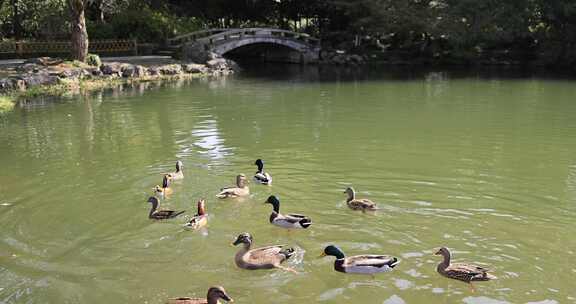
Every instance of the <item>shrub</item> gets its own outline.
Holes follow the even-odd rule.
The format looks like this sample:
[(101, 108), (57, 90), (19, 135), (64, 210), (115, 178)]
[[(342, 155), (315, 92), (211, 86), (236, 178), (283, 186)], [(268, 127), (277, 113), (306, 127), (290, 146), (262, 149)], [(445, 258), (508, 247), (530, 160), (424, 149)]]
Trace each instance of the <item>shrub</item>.
[(88, 54), (87, 58), (86, 59), (86, 63), (92, 66), (99, 67), (100, 67), (102, 63), (100, 58), (99, 55), (95, 54)]

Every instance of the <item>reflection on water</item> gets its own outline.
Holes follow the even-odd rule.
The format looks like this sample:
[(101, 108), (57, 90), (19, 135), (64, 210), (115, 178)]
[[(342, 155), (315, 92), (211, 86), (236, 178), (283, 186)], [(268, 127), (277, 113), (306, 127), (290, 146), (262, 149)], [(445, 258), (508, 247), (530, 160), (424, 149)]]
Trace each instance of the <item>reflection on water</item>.
[[(81, 97), (32, 101), (0, 119), (0, 297), (0, 303), (143, 303), (161, 303), (170, 296), (203, 295), (208, 286), (221, 283), (239, 303), (274, 303), (305, 302), (350, 303), (564, 303), (576, 301), (572, 279), (576, 272), (569, 262), (576, 256), (573, 240), (576, 193), (576, 105), (572, 101), (576, 91), (570, 80), (536, 77), (525, 71), (454, 71), (388, 70), (322, 67), (266, 66), (227, 79), (127, 85)], [(242, 231), (252, 232), (257, 246), (282, 243), (297, 247), (299, 252), (289, 264), (300, 272), (299, 276), (279, 271), (246, 271), (235, 268), (232, 258), (237, 249), (228, 244)], [(325, 245), (338, 244), (348, 254), (381, 253), (399, 256), (403, 261), (395, 272), (371, 277), (344, 275), (333, 271), (333, 259), (316, 258)], [(455, 261), (471, 261), (489, 265), (500, 279), (478, 285), (474, 295), (465, 284), (441, 278), (434, 270), (440, 259), (432, 254), (438, 246), (452, 247)], [(150, 206), (145, 202), (152, 186), (159, 183), (162, 172), (173, 171), (176, 158), (184, 161), (186, 179), (173, 185), (175, 194), (162, 202), (164, 208), (188, 210), (187, 217), (155, 224), (145, 218)], [(252, 196), (242, 201), (217, 201), (213, 198), (221, 186), (230, 185), (237, 173), (253, 174), (255, 158), (263, 158), (276, 183), (271, 187), (250, 184)], [(287, 232), (268, 224), (269, 207), (261, 204), (271, 193), (280, 196), (284, 209), (312, 216), (314, 224), (310, 230)], [(382, 210), (375, 213), (356, 213), (347, 209), (343, 189), (352, 184), (360, 196), (376, 200)], [(192, 215), (198, 198), (206, 197), (210, 224), (204, 232), (187, 231), (180, 226)]]

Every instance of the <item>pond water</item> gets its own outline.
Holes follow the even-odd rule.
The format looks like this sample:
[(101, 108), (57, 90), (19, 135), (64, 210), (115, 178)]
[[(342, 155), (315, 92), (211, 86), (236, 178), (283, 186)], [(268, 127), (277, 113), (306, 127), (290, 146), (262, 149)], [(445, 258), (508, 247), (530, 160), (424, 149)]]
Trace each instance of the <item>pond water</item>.
[[(319, 72), (316, 68), (277, 67), (219, 80), (173, 83), (145, 89), (149, 84), (54, 102), (35, 102), (0, 117), (0, 303), (161, 303), (173, 296), (204, 296), (209, 285), (223, 285), (237, 303), (576, 303), (576, 241), (576, 88), (575, 81), (505, 73), (413, 72), (375, 71), (362, 77), (336, 70)], [(150, 189), (161, 181), (161, 172), (172, 171), (177, 158), (184, 162), (186, 179), (173, 185), (174, 194), (161, 203), (164, 208), (187, 209), (187, 216), (194, 214), (196, 199), (206, 197), (210, 224), (205, 231), (188, 231), (181, 228), (187, 217), (157, 223), (148, 219)], [(254, 235), (255, 245), (288, 244), (297, 248), (297, 254), (288, 264), (300, 274), (272, 270), (252, 271), (237, 269), (232, 258), (238, 248), (229, 246), (237, 235), (246, 231)], [(368, 276), (342, 274), (332, 270), (334, 258), (318, 258), (325, 245), (336, 244), (347, 254), (392, 254), (402, 260), (394, 272)], [(441, 258), (432, 254), (442, 245), (452, 249), (455, 261), (477, 262), (492, 268), (499, 280), (476, 283), (476, 292), (471, 292), (467, 284), (441, 277), (434, 271)], [(275, 181), (271, 187), (250, 184), (251, 196), (243, 200), (218, 200), (214, 197), (220, 187), (232, 184), (237, 173), (254, 174), (256, 158), (263, 158)], [(267, 223), (271, 207), (262, 203), (273, 193), (282, 201), (281, 211), (302, 213), (312, 217), (313, 227), (302, 231), (286, 231)], [(364, 214), (347, 209), (342, 191), (352, 184), (361, 196), (376, 201), (382, 210)]]

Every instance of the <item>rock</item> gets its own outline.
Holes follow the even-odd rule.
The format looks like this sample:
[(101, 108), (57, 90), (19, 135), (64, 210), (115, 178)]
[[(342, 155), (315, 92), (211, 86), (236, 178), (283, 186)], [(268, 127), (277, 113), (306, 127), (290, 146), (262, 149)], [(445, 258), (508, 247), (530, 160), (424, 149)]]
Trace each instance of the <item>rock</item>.
[(102, 76), (103, 74), (101, 70), (97, 67), (88, 67), (90, 68), (86, 68), (82, 69), (85, 76)]
[(171, 64), (167, 65), (164, 65), (159, 67), (159, 70), (161, 74), (166, 75), (177, 75), (182, 73), (182, 66), (178, 64)]
[(184, 71), (184, 72), (193, 74), (200, 73), (205, 73), (209, 70), (208, 69), (205, 65), (201, 64), (192, 63), (188, 64), (183, 64), (182, 67)]
[(64, 62), (63, 61), (63, 60), (59, 58), (43, 57), (39, 57), (37, 58), (32, 58), (25, 61), (25, 64), (33, 64), (45, 66), (49, 66), (58, 65)]
[(67, 69), (63, 71), (62, 71), (57, 75), (61, 78), (70, 79), (74, 80), (79, 79), (86, 75), (84, 70), (79, 68), (75, 68), (77, 69)]
[(207, 61), (206, 65), (211, 69), (224, 69), (228, 68), (228, 65), (226, 59), (222, 58), (216, 58), (208, 61)]
[(149, 67), (148, 69), (148, 73), (152, 76), (156, 76), (160, 75), (160, 71), (159, 67), (155, 66), (153, 67)]
[(28, 75), (22, 75), (17, 77), (23, 81), (24, 81), (26, 87), (30, 87), (44, 85), (50, 85), (57, 84), (58, 82), (58, 77), (56, 76), (51, 75), (47, 74), (26, 74)]
[(40, 71), (43, 67), (34, 63), (25, 63), (17, 68), (18, 71), (25, 73), (36, 72)]
[(103, 63), (100, 68), (100, 69), (104, 75), (107, 75), (120, 76), (122, 72), (122, 64), (118, 63)]
[(122, 67), (122, 76), (125, 77), (141, 77), (146, 76), (147, 72), (146, 68), (140, 65), (126, 65)]
[(8, 78), (0, 79), (0, 92), (7, 92), (17, 90), (22, 91), (26, 89), (26, 86), (24, 81), (20, 79), (14, 78), (10, 77), (12, 78)]

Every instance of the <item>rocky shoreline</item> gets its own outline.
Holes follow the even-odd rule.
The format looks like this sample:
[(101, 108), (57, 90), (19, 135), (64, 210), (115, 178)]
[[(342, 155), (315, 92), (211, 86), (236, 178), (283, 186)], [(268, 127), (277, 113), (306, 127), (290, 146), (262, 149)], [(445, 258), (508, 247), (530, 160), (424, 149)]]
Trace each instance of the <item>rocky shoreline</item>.
[(43, 57), (28, 60), (23, 64), (8, 72), (6, 77), (0, 79), (0, 96), (10, 97), (14, 101), (28, 96), (30, 91), (34, 91), (34, 95), (59, 95), (54, 93), (73, 88), (78, 87), (88, 90), (93, 87), (98, 88), (105, 87), (107, 83), (114, 84), (124, 81), (129, 82), (162, 80), (184, 78), (218, 77), (232, 74), (238, 70), (237, 65), (232, 61), (222, 58), (217, 58), (209, 60), (204, 64), (188, 62), (147, 66), (135, 64), (115, 62), (107, 62), (94, 66), (78, 62), (67, 62), (57, 58)]

